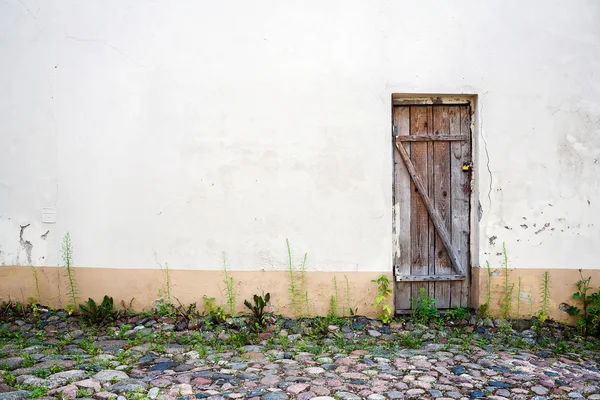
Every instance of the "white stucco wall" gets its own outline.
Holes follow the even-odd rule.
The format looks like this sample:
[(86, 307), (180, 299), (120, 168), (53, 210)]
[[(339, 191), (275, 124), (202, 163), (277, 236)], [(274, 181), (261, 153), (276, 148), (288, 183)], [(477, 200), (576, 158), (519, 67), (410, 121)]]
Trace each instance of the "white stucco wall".
[[(32, 224), (23, 231), (23, 239), (32, 242), (31, 262), (36, 265), (57, 265), (61, 236), (69, 229), (74, 243), (76, 264), (84, 266), (146, 268), (168, 261), (172, 268), (219, 268), (221, 251), (228, 251), (232, 269), (280, 268), (285, 259), (285, 237), (290, 239), (296, 252), (309, 252), (309, 269), (391, 271), (391, 208), (392, 158), (390, 117), (392, 93), (466, 93), (478, 95), (476, 164), (481, 208), (479, 262), (483, 262), (505, 240), (513, 266), (535, 268), (599, 268), (600, 224), (600, 3), (593, 1), (310, 1), (96, 1), (4, 0), (0, 10), (0, 265), (27, 264), (27, 255), (19, 239), (20, 225)], [(41, 224), (43, 207), (56, 207), (57, 224)]]

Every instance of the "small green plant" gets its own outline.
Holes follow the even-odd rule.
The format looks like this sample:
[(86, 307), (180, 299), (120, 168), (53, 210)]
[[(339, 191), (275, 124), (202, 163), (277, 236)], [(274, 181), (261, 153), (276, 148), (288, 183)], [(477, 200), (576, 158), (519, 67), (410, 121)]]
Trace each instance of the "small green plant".
[(428, 295), (424, 287), (420, 289), (416, 297), (411, 297), (412, 316), (413, 320), (419, 323), (426, 324), (438, 317), (439, 313), (435, 305), (436, 300)]
[(542, 278), (542, 287), (540, 305), (540, 309), (537, 316), (543, 324), (549, 316), (550, 308), (550, 295), (551, 297), (550, 288), (550, 275), (548, 271), (545, 271)]
[(65, 268), (65, 273), (67, 292), (69, 298), (69, 302), (66, 307), (67, 312), (70, 314), (75, 313), (78, 301), (78, 290), (75, 273), (72, 267), (73, 265), (73, 252), (71, 240), (69, 231), (67, 232), (63, 238), (62, 249), (62, 257)]
[(338, 298), (338, 294), (337, 279), (335, 275), (333, 278), (333, 289), (334, 293), (330, 298), (330, 304), (328, 313), (328, 317), (333, 318), (337, 318), (339, 314), (338, 311), (339, 307)]
[(512, 306), (512, 299), (514, 284), (510, 282), (510, 274), (508, 257), (505, 243), (503, 241), (502, 264), (504, 275), (504, 279), (503, 296), (501, 300), (500, 308), (501, 316), (504, 320), (510, 318)]
[(197, 305), (196, 303), (192, 303), (186, 306), (184, 306), (178, 298), (175, 298), (179, 304), (176, 308), (177, 314), (184, 318), (184, 319), (188, 321), (192, 321), (199, 318), (199, 313), (197, 310)]
[(289, 340), (287, 336), (283, 336), (279, 337), (280, 344), (283, 350), (286, 351), (289, 349), (290, 345), (290, 344)]
[(58, 373), (64, 371), (64, 367), (63, 367), (60, 365), (52, 365), (50, 368), (50, 373), (53, 374)]
[(308, 295), (306, 288), (306, 274), (305, 270), (306, 266), (307, 255), (305, 252), (300, 269), (300, 282), (298, 282), (297, 269), (294, 265), (293, 256), (289, 239), (286, 238), (286, 245), (288, 261), (289, 283), (288, 289), (290, 296), (290, 301), (293, 312), (295, 316), (300, 317), (303, 315), (302, 307), (304, 302), (306, 315), (310, 312), (309, 308)]
[(8, 386), (15, 387), (16, 383), (16, 376), (9, 372), (5, 372), (2, 376), (4, 380), (4, 381)]
[(160, 288), (158, 294), (158, 299), (155, 303), (155, 308), (156, 314), (162, 317), (172, 317), (176, 315), (176, 309), (174, 304), (170, 303), (163, 297)]
[(370, 281), (378, 285), (378, 295), (375, 299), (374, 309), (377, 310), (379, 307), (379, 314), (378, 316), (382, 323), (387, 325), (391, 322), (393, 314), (391, 306), (384, 303), (392, 296), (391, 282), (388, 277), (384, 274), (377, 278), (377, 279)]
[(87, 302), (79, 305), (82, 317), (88, 324), (100, 326), (113, 321), (116, 319), (117, 313), (114, 308), (113, 298), (105, 295), (101, 303), (98, 305), (93, 299), (89, 298)]
[(30, 309), (33, 316), (37, 318), (39, 316), (38, 303), (36, 303), (36, 299), (31, 297), (29, 299), (30, 304), (29, 305), (29, 309)]
[(421, 345), (423, 340), (421, 338), (416, 336), (411, 333), (405, 333), (407, 334), (399, 335), (397, 336), (397, 340), (400, 346), (403, 347), (414, 349), (419, 348)]
[(30, 392), (30, 398), (33, 399), (46, 396), (49, 390), (49, 388), (44, 386), (34, 386), (28, 388)]
[(39, 278), (37, 268), (34, 266), (30, 266), (34, 280), (34, 285), (36, 296), (33, 301), (30, 302), (33, 304), (40, 304), (41, 302), (41, 296), (39, 282)]
[(230, 274), (228, 270), (228, 260), (227, 253), (223, 250), (222, 255), (223, 279), (225, 286), (225, 292), (229, 314), (230, 316), (235, 317), (235, 298), (236, 297), (233, 277)]
[(244, 305), (252, 312), (253, 321), (254, 323), (253, 325), (256, 330), (259, 330), (263, 328), (266, 322), (266, 315), (264, 309), (269, 304), (270, 300), (270, 293), (268, 293), (264, 296), (254, 295), (253, 298), (253, 305), (247, 300), (244, 301)]
[(34, 371), (33, 375), (40, 378), (45, 379), (52, 374), (51, 373), (49, 370), (42, 368), (38, 368)]
[(469, 310), (465, 307), (459, 307), (457, 308), (451, 309), (447, 311), (445, 316), (447, 320), (463, 321), (464, 320), (468, 319), (470, 315)]
[(569, 342), (562, 340), (560, 340), (555, 344), (554, 349), (558, 354), (562, 354), (566, 353), (571, 352), (573, 351), (573, 347), (569, 344)]
[(522, 287), (522, 277), (519, 276), (518, 278), (517, 295), (517, 309), (516, 313), (517, 318), (519, 318), (521, 314), (521, 307)]
[(219, 324), (225, 321), (226, 317), (225, 312), (223, 308), (214, 304), (215, 298), (211, 297), (203, 296), (204, 304), (204, 314), (208, 319), (209, 322), (213, 324)]
[(155, 301), (155, 310), (158, 315), (162, 317), (174, 317), (176, 314), (176, 308), (173, 302), (173, 293), (172, 286), (171, 271), (168, 263), (165, 262), (164, 265), (158, 264), (163, 272), (164, 276), (164, 285), (158, 289), (158, 300)]
[(100, 349), (96, 343), (96, 342), (88, 338), (84, 338), (79, 341), (79, 346), (90, 355), (96, 355), (100, 353)]
[(162, 269), (164, 274), (165, 280), (164, 291), (166, 298), (166, 304), (171, 305), (173, 305), (172, 296), (172, 283), (171, 279), (170, 270), (168, 263), (165, 263)]
[(307, 287), (306, 271), (307, 253), (305, 253), (302, 262), (300, 266), (300, 293), (303, 298), (304, 302), (304, 315), (307, 317), (311, 315), (310, 305)]
[(573, 294), (573, 299), (578, 300), (581, 304), (581, 308), (571, 305), (567, 311), (569, 315), (579, 317), (576, 326), (577, 330), (583, 335), (593, 335), (599, 333), (600, 319), (600, 292), (595, 292), (594, 294), (591, 284), (591, 276), (584, 279), (581, 268), (579, 271), (581, 279), (576, 283), (578, 291)]

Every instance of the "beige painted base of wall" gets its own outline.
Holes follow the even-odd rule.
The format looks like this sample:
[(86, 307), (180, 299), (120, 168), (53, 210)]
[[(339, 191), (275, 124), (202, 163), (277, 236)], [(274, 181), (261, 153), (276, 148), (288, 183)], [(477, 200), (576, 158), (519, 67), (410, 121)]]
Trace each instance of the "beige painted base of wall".
[[(509, 281), (514, 284), (511, 316), (516, 317), (529, 317), (539, 312), (541, 304), (542, 278), (545, 270), (539, 269), (519, 269), (509, 270)], [(575, 269), (555, 269), (549, 270), (550, 276), (550, 317), (557, 321), (568, 324), (574, 323), (575, 319), (560, 309), (566, 310), (565, 304), (581, 306), (579, 302), (573, 299), (573, 295), (577, 290), (576, 284), (580, 279), (579, 271)], [(500, 311), (500, 305), (504, 295), (504, 269), (491, 269), (492, 277), (490, 281), (491, 296), (490, 309), (493, 314), (498, 315)], [(488, 284), (488, 270), (484, 268), (472, 268), (473, 296), (473, 306), (477, 307), (485, 303)], [(592, 287), (596, 291), (600, 283), (600, 270), (582, 270), (584, 278), (591, 276)], [(520, 307), (518, 300), (518, 288), (519, 276), (521, 280)]]
[[(159, 297), (159, 290), (164, 294), (165, 274), (163, 270), (155, 269), (119, 269), (82, 267), (74, 269), (78, 286), (80, 303), (90, 297), (99, 302), (105, 294), (113, 297), (116, 304), (120, 304), (122, 299), (127, 305), (134, 298), (132, 306), (135, 310), (150, 309)], [(377, 292), (377, 286), (370, 281), (377, 278), (382, 273), (370, 272), (348, 272), (344, 273), (314, 272), (307, 272), (308, 303), (313, 315), (326, 315), (329, 309), (331, 296), (335, 295), (334, 278), (336, 278), (338, 303), (340, 315), (348, 315), (346, 276), (348, 280), (350, 304), (361, 315), (374, 317), (373, 303)], [(248, 312), (243, 305), (244, 299), (251, 299), (254, 294), (271, 293), (271, 310), (278, 314), (293, 315), (289, 290), (289, 271), (229, 271), (235, 282), (237, 312)], [(222, 271), (170, 270), (173, 302), (178, 305), (176, 298), (184, 305), (196, 302), (202, 310), (204, 295), (215, 298), (217, 304), (225, 305), (226, 301), (224, 294), (225, 285)], [(2, 266), (0, 270), (0, 302), (10, 299), (27, 302), (30, 296), (37, 296), (31, 267), (21, 266)], [(64, 268), (52, 267), (38, 267), (39, 285), (42, 304), (54, 307), (64, 307), (68, 302), (65, 285)]]
[[(113, 297), (118, 305), (123, 300), (127, 305), (133, 299), (133, 308), (137, 310), (150, 309), (159, 297), (159, 289), (164, 294), (165, 272), (157, 269), (118, 269), (85, 267), (75, 269), (81, 303), (89, 297), (100, 301), (105, 294)], [(346, 277), (348, 280), (351, 306), (358, 310), (359, 315), (374, 317), (373, 303), (378, 287), (370, 281), (382, 274), (375, 272), (306, 272), (310, 308), (313, 315), (324, 315), (329, 311), (330, 299), (335, 293), (333, 281), (336, 277), (338, 303), (341, 314), (347, 315)], [(289, 273), (285, 271), (230, 271), (235, 283), (237, 312), (246, 312), (243, 305), (244, 299), (250, 299), (254, 294), (271, 293), (272, 303), (271, 311), (284, 315), (293, 315), (289, 291)], [(222, 271), (171, 270), (173, 303), (177, 304), (176, 298), (184, 305), (196, 302), (201, 309), (203, 296), (215, 297), (218, 304), (226, 304)], [(513, 316), (529, 317), (539, 311), (542, 276), (545, 270), (535, 269), (510, 269), (510, 280), (514, 285), (512, 311)], [(29, 266), (2, 266), (0, 270), (0, 302), (10, 299), (27, 302), (29, 297), (36, 297), (33, 273)], [(551, 270), (551, 318), (564, 323), (572, 323), (574, 319), (560, 309), (561, 303), (577, 305), (572, 298), (580, 272), (572, 269)], [(42, 304), (54, 307), (63, 307), (68, 303), (63, 268), (51, 267), (37, 267)], [(486, 300), (488, 274), (486, 268), (472, 268), (472, 306), (476, 308)], [(491, 292), (491, 313), (499, 314), (504, 284), (503, 269), (492, 269)], [(592, 287), (597, 288), (600, 283), (600, 270), (583, 270), (584, 277), (592, 276)], [(520, 311), (517, 316), (518, 280), (521, 276), (521, 292)]]

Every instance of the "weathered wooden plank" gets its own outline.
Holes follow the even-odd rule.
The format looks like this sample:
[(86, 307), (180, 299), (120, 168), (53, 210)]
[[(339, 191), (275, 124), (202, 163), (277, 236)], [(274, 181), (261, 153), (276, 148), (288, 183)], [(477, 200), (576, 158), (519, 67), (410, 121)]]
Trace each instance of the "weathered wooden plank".
[[(431, 135), (404, 135), (396, 137), (396, 141), (405, 142), (428, 141), (465, 141), (469, 139), (468, 136), (459, 135), (455, 136), (448, 135), (442, 134), (438, 135), (435, 134)], [(441, 107), (434, 107), (435, 111)], [(435, 123), (435, 114), (434, 116), (434, 125)]]
[[(450, 178), (450, 142), (433, 142), (434, 174), (433, 173), (434, 187), (433, 200), (435, 209), (438, 211), (444, 225), (451, 236), (451, 201)], [(446, 275), (454, 273), (448, 254), (438, 233), (436, 232), (434, 240), (434, 255), (433, 262), (435, 275)], [(440, 135), (449, 136), (450, 127), (448, 115), (451, 110), (457, 107), (437, 106), (434, 109), (434, 114), (433, 135)], [(450, 306), (451, 286), (450, 282), (437, 282), (435, 285), (435, 293), (436, 305), (440, 308), (447, 308)]]
[[(427, 196), (428, 143), (424, 142), (410, 142), (411, 153), (409, 157), (403, 146), (396, 143), (396, 148), (401, 150), (400, 154), (412, 179), (411, 194), (412, 212), (411, 217), (411, 252), (412, 258), (410, 275), (429, 275), (429, 215), (427, 207), (424, 203), (423, 197), (416, 194), (417, 190)], [(429, 116), (429, 106), (415, 107), (410, 107), (410, 135), (428, 134)], [(429, 283), (412, 283), (412, 296), (416, 297), (422, 288), (429, 294)], [(414, 175), (423, 176), (424, 181), (415, 182)]]
[(435, 209), (431, 200), (426, 193), (426, 188), (423, 182), (411, 161), (403, 146), (396, 146), (405, 162), (410, 175), (420, 195), (424, 206), (429, 213), (436, 229), (450, 257), (450, 259), (455, 270), (459, 274), (464, 274), (463, 270), (456, 253), (452, 247), (450, 235), (443, 224), (443, 222), (439, 214)]
[[(397, 273), (404, 275), (410, 274), (411, 254), (410, 221), (411, 217), (411, 180), (405, 165), (398, 152), (394, 148), (394, 223), (394, 263)], [(409, 107), (393, 107), (393, 131), (394, 135), (408, 135), (410, 131), (410, 122)], [(411, 287), (411, 283), (397, 283), (395, 289), (395, 308), (400, 309), (410, 309)], [(410, 154), (410, 143), (403, 144), (406, 151)]]
[[(453, 275), (425, 275), (421, 276), (411, 275), (397, 275), (395, 278), (397, 282), (420, 282), (443, 281), (461, 281), (465, 279), (465, 275), (451, 274)], [(448, 306), (442, 307), (436, 301), (436, 306), (443, 308), (448, 308)], [(442, 283), (447, 283), (445, 282), (436, 282), (436, 285)]]
[[(427, 165), (427, 193), (431, 200), (432, 198), (435, 191), (434, 172), (434, 166), (435, 164), (433, 148), (434, 143), (428, 140), (427, 145), (428, 150)], [(435, 257), (435, 244), (436, 232), (430, 216), (428, 221), (429, 243), (429, 256), (428, 275), (434, 275), (435, 273), (434, 261)], [(434, 113), (433, 111), (434, 107), (428, 107), (428, 115), (427, 136), (433, 136), (434, 118)], [(435, 296), (435, 287), (436, 283), (430, 280), (428, 287), (428, 294), (431, 298)]]
[(476, 96), (471, 96), (467, 98), (463, 96), (433, 95), (425, 95), (417, 97), (413, 95), (408, 96), (398, 95), (398, 94), (393, 96), (392, 101), (393, 105), (396, 106), (431, 105), (470, 105), (472, 100), (468, 99)]
[[(469, 267), (470, 213), (471, 187), (471, 172), (462, 171), (463, 164), (471, 162), (471, 111), (469, 106), (459, 106), (450, 119), (451, 123), (451, 134), (461, 135), (470, 137), (468, 141), (451, 143), (451, 174), (452, 224), (452, 245), (456, 250), (460, 262), (467, 272)], [(451, 287), (451, 307), (469, 306), (470, 292), (470, 275), (466, 273), (466, 279), (461, 282), (452, 282)]]

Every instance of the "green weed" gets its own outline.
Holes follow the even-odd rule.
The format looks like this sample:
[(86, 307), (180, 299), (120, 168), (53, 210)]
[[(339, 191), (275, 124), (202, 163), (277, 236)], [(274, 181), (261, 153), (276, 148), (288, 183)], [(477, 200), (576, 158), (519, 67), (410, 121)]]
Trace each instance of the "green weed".
[(436, 300), (428, 295), (424, 288), (421, 288), (417, 296), (412, 298), (411, 297), (412, 317), (413, 320), (418, 323), (427, 324), (431, 321), (438, 317), (439, 313), (437, 307), (435, 306)]
[(378, 284), (378, 295), (375, 299), (374, 308), (376, 310), (380, 308), (379, 314), (378, 316), (382, 323), (387, 325), (391, 322), (393, 314), (392, 307), (384, 302), (392, 296), (391, 282), (388, 277), (384, 273), (378, 278), (370, 282)]
[(510, 281), (510, 274), (508, 257), (506, 247), (503, 241), (503, 253), (502, 264), (504, 276), (504, 281), (503, 296), (501, 300), (501, 316), (504, 320), (510, 318), (512, 306), (512, 298), (514, 286)]
[(75, 313), (78, 302), (78, 288), (76, 280), (75, 272), (73, 269), (73, 251), (70, 234), (68, 231), (63, 238), (62, 249), (62, 257), (65, 270), (65, 276), (67, 283), (67, 293), (69, 297), (69, 302), (66, 308), (69, 314)]
[(235, 310), (236, 302), (235, 300), (236, 296), (235, 291), (234, 280), (228, 270), (228, 260), (227, 253), (223, 250), (222, 255), (223, 279), (225, 286), (225, 293), (228, 307), (229, 315), (233, 317), (235, 316)]
[(548, 317), (550, 312), (550, 295), (551, 297), (550, 288), (550, 275), (548, 271), (545, 271), (543, 275), (542, 282), (541, 301), (540, 305), (540, 309), (537, 316), (542, 323), (544, 323)]

